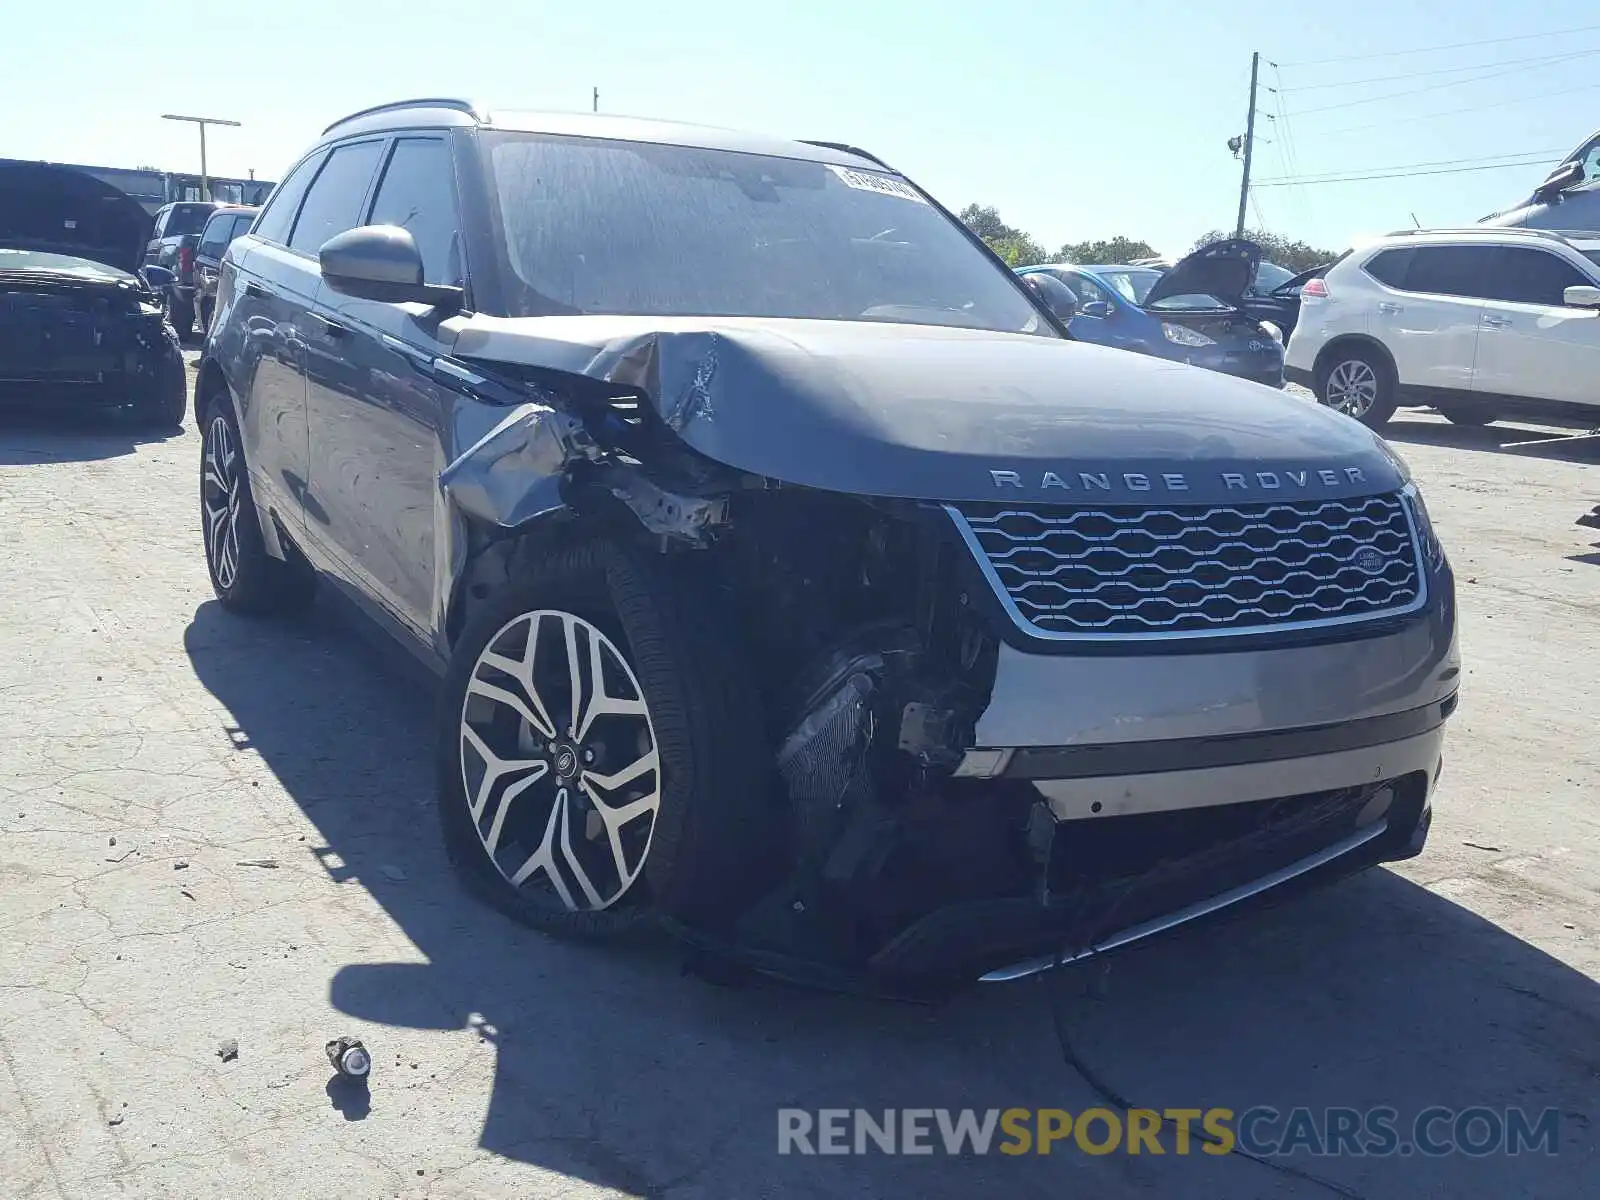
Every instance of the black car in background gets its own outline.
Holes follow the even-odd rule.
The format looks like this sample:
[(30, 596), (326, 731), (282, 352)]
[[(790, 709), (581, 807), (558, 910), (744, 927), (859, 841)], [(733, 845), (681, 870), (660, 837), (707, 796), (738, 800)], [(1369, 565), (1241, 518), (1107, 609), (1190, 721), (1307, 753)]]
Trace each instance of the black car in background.
[(196, 308), (201, 332), (209, 329), (214, 308), (221, 260), (231, 242), (249, 231), (260, 208), (251, 206), (226, 206), (215, 211), (205, 224), (195, 251), (195, 268)]
[(1276, 264), (1262, 261), (1240, 303), (1241, 310), (1258, 321), (1271, 323), (1281, 332), (1285, 345), (1298, 323), (1301, 289), (1310, 279), (1320, 276), (1329, 264), (1322, 264), (1296, 275)]
[(75, 168), (0, 160), (0, 286), (0, 404), (55, 409), (118, 410), (164, 428), (180, 425), (186, 408), (185, 370), (177, 338), (164, 318), (159, 298), (136, 273), (149, 219), (138, 203), (111, 186)]
[(195, 257), (201, 233), (212, 213), (220, 206), (216, 202), (191, 202), (169, 203), (157, 210), (145, 250), (143, 264), (163, 267), (174, 275), (165, 297), (168, 316), (180, 337), (188, 337), (194, 328), (196, 294)]

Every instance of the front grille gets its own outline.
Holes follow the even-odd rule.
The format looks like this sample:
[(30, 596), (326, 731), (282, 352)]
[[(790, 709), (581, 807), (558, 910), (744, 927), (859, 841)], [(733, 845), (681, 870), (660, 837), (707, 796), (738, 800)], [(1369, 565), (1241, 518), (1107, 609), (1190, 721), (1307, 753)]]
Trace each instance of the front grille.
[(1366, 498), (1290, 501), (1231, 506), (1106, 507), (1093, 509), (1060, 507), (1017, 508), (998, 504), (970, 504), (949, 510), (1014, 619), (1030, 634), (1061, 639), (1208, 636), (1352, 622), (1413, 611), (1426, 597), (1409, 514), (1401, 495), (1394, 493)]

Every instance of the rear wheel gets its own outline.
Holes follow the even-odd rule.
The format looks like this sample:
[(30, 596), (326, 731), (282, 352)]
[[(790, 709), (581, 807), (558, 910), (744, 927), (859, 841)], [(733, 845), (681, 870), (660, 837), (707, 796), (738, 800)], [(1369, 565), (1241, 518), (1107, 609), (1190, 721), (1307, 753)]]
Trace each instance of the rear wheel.
[(199, 313), (199, 330), (202, 335), (208, 333), (211, 326), (214, 312), (214, 299), (208, 297), (200, 300)]
[(194, 331), (195, 309), (192, 301), (178, 298), (175, 294), (169, 297), (167, 305), (168, 318), (181, 340), (191, 339)]
[(438, 733), (440, 814), (449, 855), (473, 890), (513, 917), (557, 936), (605, 937), (634, 929), (656, 912), (702, 927), (730, 922), (772, 877), (771, 762), (756, 694), (721, 625), (708, 616), (715, 597), (671, 565), (602, 541), (555, 551), (483, 606), (460, 635), (442, 691)]
[(1457, 403), (1438, 406), (1438, 411), (1451, 423), (1466, 427), (1481, 427), (1492, 423), (1498, 419), (1498, 414), (1485, 406), (1469, 403)]
[(1321, 366), (1317, 374), (1315, 391), (1320, 402), (1349, 416), (1374, 429), (1381, 428), (1390, 420), (1397, 406), (1395, 378), (1389, 363), (1380, 355), (1369, 349), (1353, 347), (1335, 351)]
[(309, 565), (298, 558), (290, 563), (274, 557), (267, 551), (251, 492), (237, 424), (227, 400), (214, 398), (203, 411), (201, 478), (202, 526), (208, 568), (217, 598), (228, 610), (247, 615), (264, 615), (297, 611), (310, 602), (314, 592), (315, 576)]

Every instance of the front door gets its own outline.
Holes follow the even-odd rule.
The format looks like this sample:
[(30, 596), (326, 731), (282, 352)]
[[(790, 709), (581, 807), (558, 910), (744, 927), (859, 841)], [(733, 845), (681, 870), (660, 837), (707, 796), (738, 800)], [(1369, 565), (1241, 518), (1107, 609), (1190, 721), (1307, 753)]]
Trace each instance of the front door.
[(1500, 251), (1500, 267), (1487, 284), (1478, 349), (1476, 389), (1481, 392), (1600, 407), (1600, 310), (1565, 306), (1562, 295), (1568, 286), (1594, 285), (1594, 281), (1563, 257), (1544, 249), (1507, 247)]
[[(311, 490), (322, 510), (326, 537), (356, 575), (359, 584), (426, 641), (435, 625), (436, 511), (451, 393), (431, 376), (433, 358), (451, 353), (455, 337), (436, 312), (421, 304), (389, 304), (341, 295), (324, 283), (318, 299), (318, 328), (308, 344), (308, 403), (313, 451)], [(466, 286), (449, 146), (443, 136), (398, 136), (392, 144), (365, 223), (402, 226), (412, 233), (423, 259), (426, 282)]]

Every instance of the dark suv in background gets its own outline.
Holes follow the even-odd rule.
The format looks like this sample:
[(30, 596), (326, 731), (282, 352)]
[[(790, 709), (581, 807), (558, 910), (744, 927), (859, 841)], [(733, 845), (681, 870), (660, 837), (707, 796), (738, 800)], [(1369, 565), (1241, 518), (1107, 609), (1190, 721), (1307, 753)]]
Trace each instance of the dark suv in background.
[(975, 235), (910, 181), (864, 150), (596, 115), (485, 113), (462, 101), (428, 99), (367, 110), (332, 124), (223, 257), (214, 322), (196, 384), (204, 545), (215, 592), (229, 610), (257, 614), (303, 606), (324, 576), (439, 672), (438, 799), (445, 842), (467, 881), (509, 913), (556, 934), (607, 936), (657, 919), (705, 947), (772, 971), (850, 985), (1014, 978), (1143, 937), (1301, 876), (1335, 874), (1420, 851), (1458, 677), (1452, 573), (1405, 466), (1372, 432), (1335, 412), (1217, 373), (1077, 342)]
[(144, 265), (163, 267), (175, 277), (167, 287), (165, 297), (167, 316), (181, 338), (193, 333), (196, 295), (195, 256), (202, 231), (212, 213), (219, 207), (218, 203), (189, 201), (166, 204), (157, 210), (144, 255)]
[(226, 206), (216, 210), (206, 222), (199, 238), (194, 257), (195, 305), (201, 332), (209, 329), (214, 309), (218, 277), (223, 256), (231, 243), (249, 230), (260, 210), (252, 206)]

